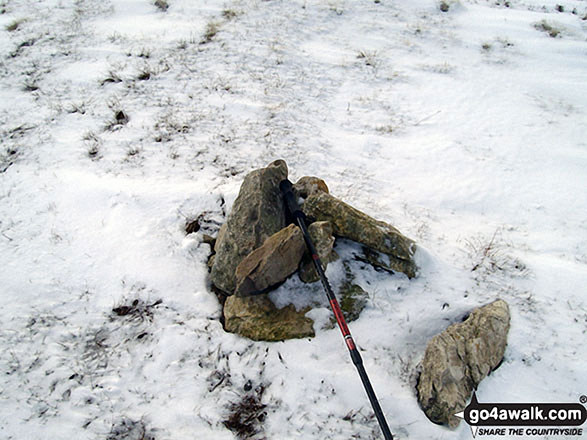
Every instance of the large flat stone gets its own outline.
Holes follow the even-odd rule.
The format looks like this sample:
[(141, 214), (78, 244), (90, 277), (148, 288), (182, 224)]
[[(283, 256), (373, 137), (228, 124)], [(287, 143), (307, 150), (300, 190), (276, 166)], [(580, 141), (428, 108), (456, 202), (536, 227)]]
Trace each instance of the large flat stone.
[(228, 297), (224, 306), (225, 329), (229, 332), (235, 333), (253, 340), (276, 341), (297, 338), (314, 337), (313, 320), (304, 316), (308, 310), (297, 311), (292, 304), (279, 310), (265, 294), (243, 297), (232, 296)]
[(305, 242), (301, 231), (298, 226), (292, 224), (274, 234), (265, 241), (262, 246), (256, 249), (243, 259), (236, 269), (236, 283), (235, 296), (247, 296), (260, 293), (281, 283), (297, 270), (305, 249)]

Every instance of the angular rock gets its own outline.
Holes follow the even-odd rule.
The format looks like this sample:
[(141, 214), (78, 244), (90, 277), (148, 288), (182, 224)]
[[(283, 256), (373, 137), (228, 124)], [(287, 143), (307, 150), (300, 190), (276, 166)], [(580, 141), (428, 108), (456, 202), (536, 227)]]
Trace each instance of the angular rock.
[(344, 237), (362, 244), (375, 251), (385, 254), (385, 258), (381, 261), (392, 271), (401, 271), (411, 278), (416, 276), (417, 267), (413, 259), (416, 247), (414, 242), (404, 236), (394, 227), (384, 222), (376, 220), (325, 192), (317, 191), (308, 196), (303, 205), (302, 209), (306, 215), (321, 221), (329, 221), (332, 225), (334, 235)]
[(275, 341), (297, 338), (314, 337), (313, 320), (304, 316), (309, 309), (297, 311), (292, 304), (279, 310), (265, 294), (255, 296), (243, 297), (231, 296), (227, 298), (224, 307), (225, 330), (254, 340)]
[[(314, 222), (308, 226), (308, 231), (322, 263), (322, 267), (325, 271), (328, 263), (328, 262), (332, 261), (332, 253), (335, 240), (334, 236), (332, 234), (332, 225), (328, 222)], [(319, 276), (314, 266), (311, 255), (307, 251), (300, 265), (299, 276), (302, 282), (309, 283), (319, 281)]]
[(504, 300), (497, 300), (477, 309), (463, 322), (449, 326), (445, 331), (431, 339), (427, 347), (422, 364), (422, 369), (417, 387), (419, 403), (429, 419), (436, 423), (447, 424), (451, 427), (456, 427), (460, 420), (453, 415), (463, 410), (472, 392), (483, 379), (501, 363), (506, 347), (510, 321), (509, 307)]
[(236, 269), (236, 283), (235, 296), (247, 296), (260, 293), (283, 282), (293, 273), (297, 270), (305, 250), (305, 242), (299, 226), (292, 224), (269, 237), (262, 245), (243, 259)]
[(267, 238), (282, 229), (285, 225), (285, 211), (279, 187), (280, 181), (287, 178), (288, 171), (286, 163), (282, 160), (277, 160), (265, 168), (252, 171), (245, 178), (231, 212), (218, 235), (215, 247), (216, 253), (211, 271), (211, 281), (219, 289), (228, 295), (232, 295), (236, 286), (235, 270), (243, 258), (262, 245)]
[(329, 190), (325, 182), (321, 179), (317, 177), (308, 176), (304, 176), (297, 181), (293, 186), (294, 191), (299, 197), (306, 198), (310, 195), (318, 191), (329, 193)]

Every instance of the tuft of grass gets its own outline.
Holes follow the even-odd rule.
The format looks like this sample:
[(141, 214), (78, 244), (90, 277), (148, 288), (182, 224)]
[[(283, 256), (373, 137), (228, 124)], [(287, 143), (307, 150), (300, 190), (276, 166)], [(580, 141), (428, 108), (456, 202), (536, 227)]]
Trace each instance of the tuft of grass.
[(175, 135), (189, 133), (192, 128), (190, 122), (178, 120), (173, 114), (169, 113), (162, 116), (160, 118), (156, 123), (154, 127), (157, 132), (154, 139), (157, 142), (170, 142)]
[(23, 138), (28, 132), (32, 130), (37, 127), (22, 124), (14, 128), (10, 129), (5, 132), (1, 133), (4, 135), (8, 135), (8, 138), (13, 140)]
[(209, 22), (206, 27), (201, 44), (205, 44), (210, 42), (215, 38), (218, 33), (220, 29), (219, 23), (215, 22)]
[(507, 254), (507, 250), (508, 244), (504, 242), (501, 236), (501, 232), (498, 228), (490, 239), (483, 237), (477, 237), (466, 241), (469, 255), (473, 263), (470, 270), (476, 273), (477, 277), (484, 278), (490, 275), (500, 274), (505, 275), (522, 277), (528, 275), (528, 269), (523, 262)]
[(87, 110), (87, 103), (83, 101), (79, 102), (72, 102), (65, 107), (65, 111), (70, 114), (78, 113), (83, 115), (86, 114)]
[(141, 152), (141, 151), (140, 147), (132, 146), (127, 150), (127, 159), (130, 159), (139, 156), (139, 155)]
[(137, 75), (137, 79), (142, 81), (151, 79), (151, 72), (143, 70)]
[(120, 109), (114, 110), (114, 115), (113, 119), (107, 122), (104, 127), (105, 131), (114, 131), (121, 128), (129, 122), (130, 118), (127, 113)]
[(375, 51), (370, 51), (364, 50), (366, 51), (360, 51), (357, 55), (357, 59), (363, 60), (365, 64), (366, 65), (370, 67), (376, 67), (377, 65), (377, 52)]
[(169, 3), (165, 0), (155, 0), (154, 4), (160, 11), (165, 12), (167, 11), (169, 7)]
[(143, 66), (140, 70), (136, 77), (136, 79), (142, 81), (146, 81), (150, 79), (154, 76), (155, 76), (155, 71), (148, 66)]
[(535, 29), (547, 33), (551, 38), (555, 38), (559, 37), (561, 33), (561, 29), (557, 28), (553, 25), (549, 23), (545, 20), (543, 20), (539, 22), (534, 24)]
[(83, 136), (83, 140), (87, 147), (87, 152), (88, 156), (91, 160), (96, 161), (102, 158), (101, 149), (100, 150), (101, 145), (101, 141), (97, 135), (94, 132), (90, 131)]
[(155, 308), (164, 302), (160, 299), (159, 299), (150, 304), (141, 299), (137, 298), (133, 300), (126, 299), (120, 304), (112, 309), (111, 319), (115, 319), (122, 318), (129, 322), (136, 322), (136, 323), (153, 320), (154, 312)]
[(239, 401), (231, 403), (229, 407), (229, 414), (227, 419), (223, 421), (224, 426), (234, 433), (238, 439), (249, 439), (262, 431), (262, 424), (267, 416), (266, 405), (261, 403), (261, 399), (265, 388), (262, 384), (251, 391), (252, 386), (249, 382), (244, 388), (250, 392), (242, 396)]
[(105, 440), (156, 440), (155, 436), (156, 430), (148, 427), (146, 421), (142, 418), (139, 420), (134, 420), (124, 416), (112, 425), (111, 429)]
[(335, 2), (331, 1), (329, 4), (329, 10), (339, 16), (343, 15), (344, 14), (344, 10), (340, 2)]
[(121, 77), (113, 70), (109, 70), (106, 75), (104, 79), (100, 81), (100, 85), (103, 86), (110, 83), (120, 83), (123, 81)]
[(110, 41), (113, 44), (121, 43), (125, 40), (124, 39), (123, 35), (118, 32), (115, 31), (107, 37), (109, 42)]
[(394, 125), (390, 124), (385, 125), (379, 126), (376, 129), (377, 132), (384, 134), (391, 134), (397, 131), (398, 127)]
[(90, 131), (85, 134), (84, 135), (82, 139), (85, 141), (90, 142), (99, 142), (99, 138), (98, 137), (94, 132)]
[(238, 12), (232, 9), (224, 9), (221, 14), (224, 19), (229, 20), (235, 19), (239, 14)]
[(32, 39), (25, 40), (18, 44), (16, 47), (9, 55), (11, 58), (15, 58), (21, 54), (23, 52), (24, 48), (31, 47), (35, 44), (37, 40), (34, 38), (30, 38)]
[(89, 147), (88, 152), (88, 157), (92, 160), (96, 161), (100, 159), (101, 157), (100, 150), (98, 144), (94, 144)]
[(514, 45), (514, 43), (510, 41), (506, 38), (502, 37), (498, 37), (496, 40), (497, 42), (501, 44), (504, 49), (507, 48), (513, 47)]
[(488, 53), (496, 49), (508, 49), (514, 46), (512, 42), (506, 38), (502, 37), (498, 37), (491, 42), (487, 41), (482, 43), (481, 48), (483, 52)]
[[(18, 156), (18, 150), (15, 148), (7, 148), (4, 153), (0, 153), (0, 174), (5, 172), (9, 167), (13, 165), (15, 160)], [(13, 241), (10, 238), (9, 241)]]
[(222, 223), (221, 219), (215, 218), (215, 213), (211, 211), (204, 211), (195, 218), (193, 216), (189, 217), (184, 215), (185, 221), (185, 233), (189, 234), (197, 232), (201, 230), (208, 235), (217, 233)]

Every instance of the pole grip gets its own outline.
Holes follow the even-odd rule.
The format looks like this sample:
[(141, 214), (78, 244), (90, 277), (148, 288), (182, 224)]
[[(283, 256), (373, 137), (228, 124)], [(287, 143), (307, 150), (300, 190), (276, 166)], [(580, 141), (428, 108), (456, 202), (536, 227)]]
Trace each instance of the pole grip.
[(293, 191), (293, 185), (287, 178), (281, 181), (279, 186), (284, 198), (287, 208), (292, 216), (294, 220), (301, 218), (305, 220), (305, 216), (300, 207), (296, 199), (296, 197)]

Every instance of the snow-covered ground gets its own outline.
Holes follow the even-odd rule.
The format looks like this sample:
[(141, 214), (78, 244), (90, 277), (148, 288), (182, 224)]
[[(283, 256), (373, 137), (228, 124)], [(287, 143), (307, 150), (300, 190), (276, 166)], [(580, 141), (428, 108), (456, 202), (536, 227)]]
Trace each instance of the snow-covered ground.
[[(149, 0), (1, 0), (0, 5), (0, 269), (1, 291), (0, 342), (0, 437), (7, 439), (235, 439), (224, 423), (239, 405), (267, 414), (252, 423), (257, 439), (379, 439), (379, 429), (338, 330), (319, 330), (315, 339), (272, 343), (253, 342), (222, 331), (219, 300), (210, 292), (206, 262), (210, 249), (202, 240), (203, 233), (215, 233), (231, 206), (245, 174), (278, 158), (287, 160), (292, 180), (307, 174), (324, 177), (334, 195), (395, 226), (419, 244), (420, 276), (415, 280), (357, 269), (357, 279), (370, 294), (368, 307), (351, 327), (392, 430), (398, 439), (471, 439), (466, 423), (454, 431), (430, 423), (417, 405), (414, 384), (427, 340), (476, 307), (501, 297), (509, 303), (513, 317), (504, 364), (481, 384), (477, 395), (481, 402), (576, 402), (587, 390), (587, 301), (587, 3), (583, 0), (451, 0), (445, 13), (437, 1), (277, 0), (168, 0), (166, 9)], [(298, 295), (299, 283), (282, 286), (279, 296)], [(186, 235), (185, 224), (200, 217), (201, 231)], [(342, 268), (333, 263), (327, 273), (335, 282)], [(322, 318), (327, 309), (311, 312)]]

